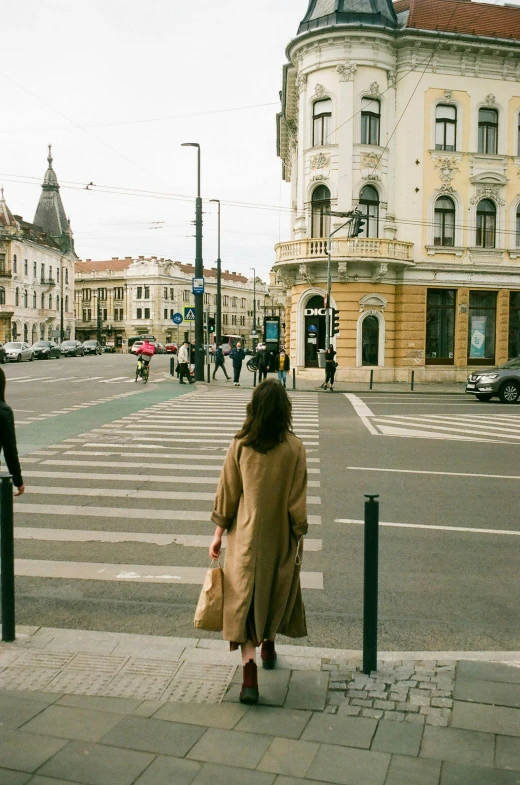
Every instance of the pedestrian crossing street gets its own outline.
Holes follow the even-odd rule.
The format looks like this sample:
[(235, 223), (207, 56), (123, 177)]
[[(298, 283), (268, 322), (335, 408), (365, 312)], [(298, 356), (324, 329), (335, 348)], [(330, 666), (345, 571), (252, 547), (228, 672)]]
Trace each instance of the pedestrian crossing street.
[[(197, 391), (157, 404), (46, 449), (35, 451), (22, 464), (27, 493), (15, 505), (16, 576), (51, 579), (59, 582), (98, 581), (125, 583), (139, 591), (137, 584), (149, 583), (179, 585), (202, 584), (208, 565), (207, 551), (214, 529), (210, 516), (222, 463), (230, 441), (243, 422), (250, 392), (234, 390)], [(322, 548), (321, 519), (318, 395), (301, 393), (293, 397), (294, 430), (308, 448), (308, 497), (310, 532), (306, 544), (301, 586), (308, 590), (323, 590), (323, 573), (315, 567)]]
[[(465, 441), (492, 442), (506, 444), (520, 444), (520, 413), (499, 407), (499, 413), (494, 413), (487, 404), (475, 404), (473, 401), (453, 404), (449, 414), (394, 414), (376, 415), (362, 398), (348, 393), (346, 396), (367, 428), (373, 435)], [(472, 413), (463, 413), (468, 410), (463, 408), (468, 406), (472, 409)], [(427, 402), (430, 406), (439, 404), (432, 401)], [(473, 413), (477, 407), (481, 407), (478, 412)]]

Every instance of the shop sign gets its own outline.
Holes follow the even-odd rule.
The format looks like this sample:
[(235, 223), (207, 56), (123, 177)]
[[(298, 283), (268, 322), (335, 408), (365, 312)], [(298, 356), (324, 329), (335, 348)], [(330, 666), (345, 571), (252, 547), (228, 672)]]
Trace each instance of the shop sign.
[(309, 309), (304, 309), (304, 315), (307, 316), (327, 316), (327, 309), (325, 308), (307, 308)]

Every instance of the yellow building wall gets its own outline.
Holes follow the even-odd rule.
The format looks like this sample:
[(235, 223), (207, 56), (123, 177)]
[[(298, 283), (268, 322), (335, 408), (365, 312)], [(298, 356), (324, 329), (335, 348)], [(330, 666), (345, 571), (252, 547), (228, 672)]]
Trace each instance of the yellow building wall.
[(396, 290), (395, 317), (396, 321), (395, 338), (395, 367), (409, 367), (424, 366), (425, 346), (426, 305), (427, 289), (423, 286), (414, 286), (398, 285)]

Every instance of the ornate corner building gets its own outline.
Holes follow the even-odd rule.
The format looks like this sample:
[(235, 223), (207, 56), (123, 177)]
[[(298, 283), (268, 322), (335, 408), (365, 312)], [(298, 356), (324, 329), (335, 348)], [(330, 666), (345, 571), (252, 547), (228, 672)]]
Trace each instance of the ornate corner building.
[(273, 276), (286, 293), (286, 337), (294, 365), (303, 370), (318, 367), (318, 351), (325, 348), (324, 297), (326, 293), (329, 235), (346, 220), (328, 213), (360, 210), (366, 222), (361, 235), (350, 240), (346, 229), (334, 235), (330, 244), (332, 276), (331, 305), (340, 311), (340, 332), (334, 338), (340, 370), (347, 370), (349, 379), (366, 378), (366, 367), (376, 369), (376, 379), (405, 380), (411, 369), (427, 380), (464, 379), (470, 366), (498, 364), (520, 354), (520, 9), (457, 0), (311, 0), (296, 37), (289, 43), (283, 75), (282, 109), (277, 118), (278, 155), (282, 158), (284, 179), (291, 185), (292, 239), (277, 244)]
[(31, 343), (41, 339), (47, 340), (74, 337), (74, 269), (77, 258), (70, 223), (66, 216), (59, 191), (60, 187), (52, 165), (53, 161), (49, 145), (48, 166), (42, 185), (42, 190), (33, 223), (25, 222), (21, 216), (12, 214), (5, 200), (2, 187), (0, 199), (0, 338), (1, 342), (19, 339)]

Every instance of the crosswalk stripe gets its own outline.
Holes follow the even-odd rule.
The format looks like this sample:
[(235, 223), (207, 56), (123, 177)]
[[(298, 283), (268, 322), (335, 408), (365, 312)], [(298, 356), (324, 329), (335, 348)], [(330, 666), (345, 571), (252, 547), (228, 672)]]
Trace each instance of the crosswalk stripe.
[[(80, 580), (117, 581), (123, 582), (202, 585), (207, 572), (207, 568), (176, 566), (134, 565), (99, 563), (15, 559), (15, 571), (18, 576), (49, 578), (60, 578)], [(301, 586), (305, 589), (323, 589), (323, 574), (316, 572), (301, 572)]]
[(73, 383), (78, 383), (78, 384), (92, 381), (96, 381), (104, 378), (101, 376), (97, 376), (95, 377), (90, 377), (86, 379), (82, 378), (72, 382)]
[[(44, 380), (43, 379), (42, 383), (51, 383), (67, 381), (71, 381), (77, 378), (76, 376), (72, 376), (70, 377), (65, 377), (55, 378)], [(88, 380), (83, 380), (86, 381), (90, 381)]]
[(423, 424), (418, 422), (410, 423), (406, 423), (400, 422), (394, 418), (378, 418), (373, 421), (376, 425), (380, 423), (394, 425), (402, 428), (406, 424), (409, 430), (419, 430), (422, 428), (427, 428), (433, 431), (441, 431), (454, 434), (465, 434), (471, 436), (499, 436), (502, 438), (518, 438), (520, 434), (517, 433), (509, 435), (501, 432), (484, 430), (478, 426), (468, 426), (461, 428), (453, 426), (446, 426), (432, 424), (430, 421)]
[(126, 376), (122, 376), (118, 377), (115, 377), (107, 379), (104, 379), (102, 383), (108, 383), (115, 382), (128, 379), (130, 377)]
[[(14, 532), (15, 539), (60, 542), (109, 543), (113, 544), (129, 542), (151, 544), (160, 546), (179, 545), (187, 547), (194, 547), (209, 548), (213, 539), (213, 535), (199, 535), (128, 532), (99, 531), (67, 529), (15, 527)], [(306, 552), (317, 552), (322, 550), (322, 540), (305, 538), (304, 548)], [(223, 537), (222, 547), (226, 548), (226, 538)]]
[(16, 383), (21, 383), (21, 384), (34, 382), (37, 381), (42, 381), (47, 379), (51, 379), (54, 377), (45, 376), (41, 376), (43, 377), (31, 377), (23, 379), (22, 378), (16, 379), (9, 379), (9, 384)]
[[(25, 490), (25, 494), (36, 495), (81, 496), (86, 497), (105, 497), (117, 499), (148, 499), (169, 501), (174, 500), (182, 500), (194, 502), (214, 502), (215, 492), (208, 493), (199, 491), (195, 494), (191, 491), (186, 490), (180, 491), (154, 491), (143, 489), (122, 489), (92, 488), (82, 488), (51, 486), (46, 485), (42, 486), (30, 485)], [(20, 510), (22, 513), (26, 503), (20, 501)]]
[[(143, 467), (143, 462), (137, 462), (109, 461), (89, 460), (49, 459), (41, 461), (42, 465), (71, 466), (95, 466), (113, 468), (138, 468)], [(157, 469), (188, 470), (210, 472), (212, 471), (220, 473), (222, 469), (222, 464), (214, 465), (206, 465), (202, 466), (193, 464), (157, 463), (149, 463), (147, 462), (145, 466), (147, 470)]]

